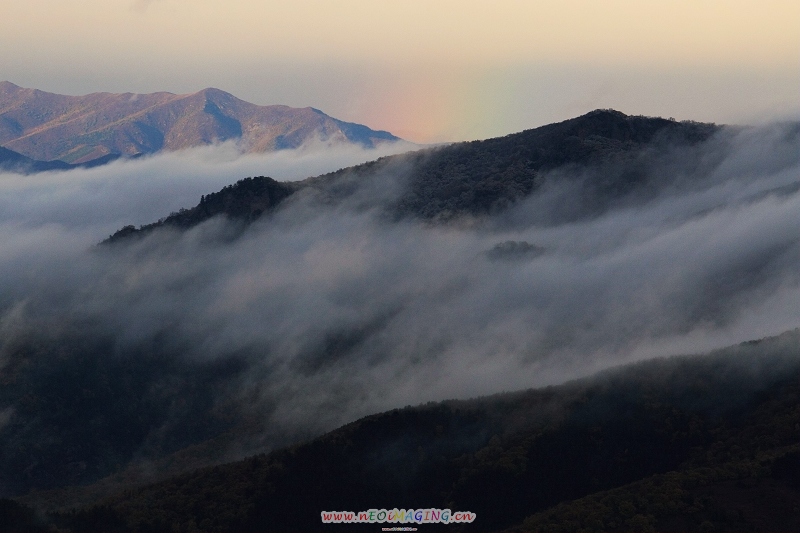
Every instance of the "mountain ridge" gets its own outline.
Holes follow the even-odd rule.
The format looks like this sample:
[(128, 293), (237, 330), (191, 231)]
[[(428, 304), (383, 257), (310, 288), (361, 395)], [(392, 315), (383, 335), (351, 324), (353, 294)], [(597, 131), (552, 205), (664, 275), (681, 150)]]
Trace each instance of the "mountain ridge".
[(119, 154), (109, 154), (82, 163), (74, 164), (67, 163), (60, 160), (44, 161), (32, 159), (12, 150), (6, 148), (0, 147), (0, 171), (6, 171), (14, 173), (29, 174), (50, 171), (60, 171), (71, 170), (77, 168), (90, 168), (108, 163), (119, 158)]
[[(736, 128), (597, 110), (574, 119), (502, 137), (388, 157), (295, 182), (250, 177), (199, 198), (199, 203), (139, 229), (127, 225), (117, 239), (159, 232), (126, 248), (115, 245), (62, 256), (10, 279), (6, 334), (0, 347), (0, 495), (52, 514), (53, 526), (65, 531), (304, 531), (353, 528), (320, 523), (320, 510), (359, 510), (395, 506), (476, 511), (477, 521), (462, 530), (625, 531), (800, 531), (791, 510), (800, 504), (800, 491), (789, 482), (800, 477), (800, 334), (798, 330), (704, 355), (656, 359), (559, 385), (555, 384), (609, 365), (737, 342), (797, 325), (782, 302), (791, 300), (800, 248), (796, 228), (800, 128)], [(0, 498), (0, 526), (9, 514), (25, 521), (28, 511)], [(781, 501), (783, 515), (763, 505), (752, 515), (736, 501)], [(527, 391), (408, 407), (425, 400), (493, 394), (511, 388)], [(208, 116), (225, 115), (228, 103), (209, 94)], [(27, 279), (41, 277), (48, 287), (31, 293)], [(129, 202), (126, 191), (99, 199)], [(105, 222), (80, 235), (103, 235)]]
[[(799, 467), (796, 418), (799, 389), (798, 329), (777, 336), (748, 342), (696, 356), (675, 356), (628, 364), (559, 385), (462, 400), (431, 402), (367, 416), (306, 442), (222, 465), (203, 468), (132, 490), (126, 490), (75, 511), (54, 513), (51, 518), (72, 531), (138, 531), (142, 530), (265, 531), (366, 530), (370, 525), (334, 526), (320, 523), (319, 510), (359, 511), (396, 505), (406, 508), (438, 507), (478, 513), (476, 522), (464, 530), (495, 531), (507, 529), (557, 531), (584, 530), (670, 530), (664, 524), (683, 523), (683, 530), (703, 531), (709, 517), (729, 530), (750, 530), (759, 523), (745, 513), (733, 513), (736, 501), (722, 496), (703, 508), (702, 492), (736, 482), (764, 491), (776, 484), (785, 491), (784, 498), (796, 505), (800, 497), (784, 470)], [(768, 524), (796, 523), (789, 513), (783, 513)], [(593, 497), (606, 506), (596, 526), (599, 504), (584, 501)], [(36, 493), (20, 501), (36, 506)], [(762, 515), (770, 506), (753, 502)]]
[[(113, 242), (135, 235), (142, 235), (164, 225), (186, 229), (218, 214), (249, 222), (277, 208), (281, 202), (301, 190), (313, 192), (328, 202), (336, 202), (354, 193), (363, 182), (383, 173), (406, 174), (407, 190), (390, 205), (383, 207), (392, 219), (409, 217), (436, 222), (446, 222), (465, 217), (480, 217), (498, 213), (541, 188), (549, 172), (566, 166), (598, 168), (603, 179), (586, 184), (587, 212), (599, 212), (617, 199), (647, 189), (647, 165), (645, 149), (663, 144), (668, 148), (693, 146), (707, 140), (724, 127), (712, 124), (628, 115), (615, 110), (600, 109), (572, 119), (490, 139), (457, 143), (387, 157), (296, 182), (281, 183), (264, 176), (249, 178), (205, 197), (215, 198), (213, 211), (201, 204), (172, 214), (156, 222), (136, 228), (127, 226), (109, 237), (106, 242)], [(258, 181), (256, 188), (264, 192), (282, 189), (281, 197), (264, 205), (250, 180)], [(220, 194), (225, 196), (224, 206), (219, 202)]]
[(244, 152), (259, 152), (297, 147), (314, 139), (332, 143), (350, 143), (369, 148), (385, 142), (396, 142), (402, 140), (388, 132), (333, 118), (314, 108), (294, 108), (283, 105), (261, 106), (247, 102), (219, 89), (209, 88), (187, 94), (160, 92), (146, 94), (98, 92), (80, 96), (69, 96), (20, 87), (5, 80), (0, 85), (0, 145), (32, 158), (42, 160), (62, 160), (69, 163), (80, 163), (111, 154), (130, 156), (166, 150), (176, 150), (235, 139)]

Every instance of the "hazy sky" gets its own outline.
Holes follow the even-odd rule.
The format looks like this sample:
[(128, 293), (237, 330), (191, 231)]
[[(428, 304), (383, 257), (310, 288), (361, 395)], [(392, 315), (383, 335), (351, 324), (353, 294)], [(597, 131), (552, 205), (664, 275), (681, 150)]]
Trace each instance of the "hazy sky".
[(4, 0), (0, 24), (0, 77), (19, 85), (72, 95), (100, 91), (189, 93), (212, 85), (253, 103), (317, 107), (335, 117), (386, 130), (416, 142), (472, 139), (500, 135), (575, 116), (600, 107), (612, 107), (628, 113), (722, 122), (756, 122), (800, 115), (800, 7), (798, 0), (613, 0), (493, 1), (452, 0)]

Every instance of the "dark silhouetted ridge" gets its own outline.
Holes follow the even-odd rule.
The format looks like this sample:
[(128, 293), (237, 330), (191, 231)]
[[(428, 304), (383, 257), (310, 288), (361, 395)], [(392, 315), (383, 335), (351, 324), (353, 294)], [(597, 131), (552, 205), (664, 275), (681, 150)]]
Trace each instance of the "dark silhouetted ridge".
[(279, 182), (269, 177), (251, 177), (239, 181), (215, 193), (204, 195), (198, 205), (190, 209), (182, 209), (154, 223), (142, 226), (138, 229), (133, 226), (125, 226), (109, 237), (104, 243), (108, 244), (122, 241), (132, 237), (145, 235), (159, 228), (166, 227), (181, 229), (187, 229), (217, 216), (222, 216), (245, 223), (249, 223), (257, 219), (263, 214), (270, 211), (296, 190), (293, 184)]
[[(558, 386), (463, 401), (450, 401), (397, 409), (362, 419), (306, 443), (223, 466), (211, 467), (113, 497), (100, 504), (59, 518), (74, 531), (191, 531), (284, 531), (375, 530), (375, 524), (336, 526), (320, 523), (320, 511), (437, 507), (478, 513), (469, 531), (497, 531), (525, 522), (524, 531), (704, 531), (709, 521), (725, 530), (795, 530), (798, 522), (791, 510), (800, 504), (800, 488), (791, 473), (797, 473), (800, 436), (800, 355), (797, 330), (783, 335), (722, 350), (703, 357), (677, 357), (634, 364)], [(738, 502), (748, 494), (759, 496), (742, 511)], [(771, 512), (769, 494), (780, 500), (783, 510)]]
[[(647, 150), (658, 154), (704, 142), (720, 129), (717, 125), (628, 115), (612, 110), (597, 110), (577, 118), (493, 139), (461, 143), (389, 157), (290, 184), (279, 184), (270, 179), (270, 200), (265, 203), (261, 194), (239, 185), (224, 190), (225, 201), (210, 209), (200, 205), (173, 215), (160, 222), (142, 227), (148, 231), (163, 225), (186, 228), (219, 214), (249, 222), (272, 209), (294, 192), (310, 186), (333, 203), (353, 193), (364, 182), (392, 169), (402, 168), (407, 180), (407, 189), (395, 202), (384, 207), (393, 218), (409, 217), (445, 222), (463, 217), (482, 217), (499, 213), (519, 200), (535, 193), (548, 180), (548, 173), (558, 169), (597, 168), (603, 178), (584, 184), (586, 204), (580, 214), (599, 213), (612, 202), (640, 189), (663, 187), (666, 183), (649, 184)], [(138, 230), (128, 227), (113, 236), (112, 241), (136, 234)], [(359, 130), (358, 125), (351, 125), (354, 136)]]
[[(665, 119), (626, 115), (615, 110), (597, 110), (577, 118), (493, 139), (461, 143), (433, 150), (428, 158), (422, 160), (412, 176), (410, 191), (397, 205), (398, 213), (411, 214), (427, 219), (450, 219), (464, 215), (480, 216), (499, 212), (535, 191), (544, 183), (547, 172), (558, 168), (617, 163), (651, 145), (663, 148), (689, 145), (705, 141), (719, 129), (714, 124), (682, 123)], [(607, 192), (598, 190), (594, 194), (615, 194), (645, 173), (645, 169), (635, 169), (633, 174), (613, 176)]]

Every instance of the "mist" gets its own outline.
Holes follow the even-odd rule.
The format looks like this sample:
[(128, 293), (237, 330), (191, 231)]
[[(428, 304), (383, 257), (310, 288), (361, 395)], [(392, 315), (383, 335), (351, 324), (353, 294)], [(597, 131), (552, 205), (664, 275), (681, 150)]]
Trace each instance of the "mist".
[(47, 172), (29, 176), (0, 172), (0, 223), (23, 224), (33, 227), (55, 224), (69, 229), (82, 228), (98, 233), (86, 245), (93, 244), (125, 224), (147, 224), (180, 208), (195, 205), (201, 196), (245, 177), (266, 175), (281, 181), (294, 181), (383, 157), (416, 149), (416, 145), (404, 142), (386, 143), (372, 150), (350, 145), (333, 145), (320, 141), (310, 141), (297, 150), (284, 150), (262, 154), (242, 154), (235, 141), (132, 159), (121, 159), (104, 166), (60, 172)]
[[(497, 217), (438, 226), (413, 220), (388, 221), (383, 208), (406, 190), (408, 173), (401, 157), (392, 167), (394, 171), (365, 182), (356, 195), (338, 203), (322, 202), (313, 194), (299, 194), (233, 238), (232, 223), (216, 218), (185, 232), (164, 229), (125, 246), (93, 247), (122, 225), (149, 223), (179, 208), (195, 205), (201, 196), (251, 174), (293, 181), (367, 159), (374, 153), (355, 150), (288, 152), (267, 156), (238, 156), (227, 145), (118, 163), (95, 169), (29, 176), (0, 175), (0, 332), (0, 369), (10, 367), (30, 338), (46, 346), (77, 337), (107, 339), (109, 358), (137, 358), (148, 345), (174, 354), (178, 363), (165, 373), (200, 367), (232, 368), (213, 389), (212, 408), (236, 411), (253, 424), (252, 443), (239, 443), (241, 452), (266, 449), (327, 430), (370, 413), (434, 400), (461, 398), (558, 383), (619, 364), (664, 355), (702, 352), (800, 327), (800, 154), (796, 127), (776, 124), (727, 131), (688, 154), (676, 152), (648, 171), (654, 176), (683, 174), (669, 187), (587, 216), (575, 216), (575, 184), (596, 178), (591, 171), (561, 170), (546, 177), (544, 188)], [(13, 419), (11, 403), (0, 406), (4, 425)], [(701, 165), (681, 165), (689, 155)], [(177, 424), (177, 411), (162, 424)]]

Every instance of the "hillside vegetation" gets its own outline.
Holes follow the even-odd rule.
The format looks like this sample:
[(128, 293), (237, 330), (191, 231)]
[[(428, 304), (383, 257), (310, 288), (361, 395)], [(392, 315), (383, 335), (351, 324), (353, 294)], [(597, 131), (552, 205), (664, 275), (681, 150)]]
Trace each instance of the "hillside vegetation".
[[(340, 202), (384, 175), (396, 176), (406, 187), (395, 197), (380, 196), (372, 200), (392, 219), (409, 217), (444, 222), (466, 217), (482, 217), (499, 213), (543, 187), (548, 180), (560, 181), (559, 169), (572, 173), (591, 170), (592, 174), (579, 184), (578, 203), (565, 217), (579, 218), (598, 214), (613, 204), (640, 197), (646, 198), (671, 185), (678, 175), (652, 175), (651, 169), (682, 150), (680, 164), (693, 168), (704, 163), (690, 148), (710, 139), (721, 128), (716, 125), (628, 115), (612, 110), (597, 110), (581, 117), (494, 139), (461, 143), (389, 157), (294, 183), (278, 184), (269, 178), (253, 178), (258, 184), (243, 181), (216, 194), (226, 196), (225, 204), (210, 213), (249, 222), (272, 210), (297, 190), (314, 194), (327, 203)], [(208, 210), (199, 204), (183, 213), (173, 214), (158, 222), (137, 228), (125, 227), (111, 238), (116, 241), (140, 231), (147, 233), (163, 225), (185, 228), (208, 219)]]
[(504, 529), (544, 531), (641, 531), (784, 530), (798, 519), (788, 511), (770, 514), (770, 494), (777, 494), (782, 506), (800, 504), (797, 476), (800, 434), (800, 331), (741, 345), (699, 357), (677, 357), (634, 364), (559, 386), (468, 400), (426, 404), (370, 416), (304, 444), (227, 465), (204, 469), (144, 488), (120, 494), (94, 506), (50, 518), (73, 531), (303, 531), (358, 528), (320, 524), (320, 511), (434, 507), (474, 511), (478, 519), (471, 525), (449, 526), (455, 530), (491, 531)]

